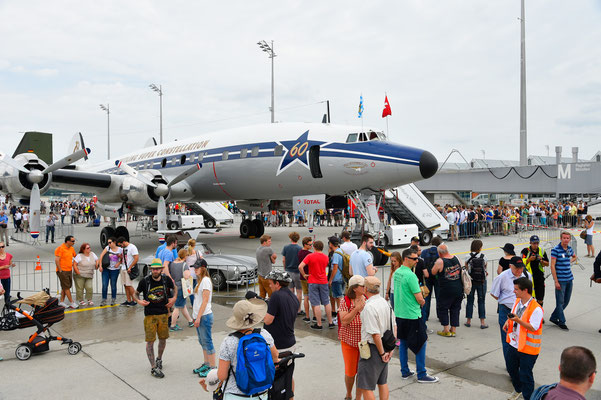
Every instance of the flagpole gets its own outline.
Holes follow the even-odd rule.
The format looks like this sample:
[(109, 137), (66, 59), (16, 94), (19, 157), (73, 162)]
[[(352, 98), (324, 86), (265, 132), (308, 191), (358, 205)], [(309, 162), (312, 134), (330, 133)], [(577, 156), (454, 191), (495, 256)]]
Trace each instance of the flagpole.
[[(388, 114), (386, 117), (387, 134), (388, 139), (390, 139), (389, 136), (389, 131), (388, 118)], [(387, 94), (385, 91), (385, 99), (387, 99)]]

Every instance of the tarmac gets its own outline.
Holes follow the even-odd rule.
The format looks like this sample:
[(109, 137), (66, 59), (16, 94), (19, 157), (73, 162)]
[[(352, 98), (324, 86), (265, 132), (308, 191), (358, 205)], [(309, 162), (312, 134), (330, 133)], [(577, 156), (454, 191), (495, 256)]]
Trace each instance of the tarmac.
[[(84, 346), (78, 355), (69, 355), (65, 347), (56, 342), (51, 343), (50, 351), (34, 356), (28, 361), (19, 361), (14, 354), (15, 348), (33, 332), (33, 328), (0, 333), (0, 356), (5, 358), (0, 363), (0, 399), (95, 399), (118, 398), (123, 399), (212, 398), (211, 394), (204, 392), (192, 370), (202, 364), (202, 352), (193, 327), (171, 333), (163, 358), (165, 378), (157, 379), (151, 376), (145, 350), (142, 307), (114, 307), (85, 308), (68, 311), (65, 319), (51, 328), (53, 333), (76, 340)], [(390, 361), (388, 381), (391, 399), (507, 399), (513, 389), (504, 366), (496, 310), (496, 301), (488, 294), (486, 304), (489, 329), (480, 330), (477, 318), (471, 328), (464, 327), (465, 306), (461, 313), (461, 324), (454, 339), (431, 334), (428, 341), (426, 365), (430, 373), (440, 378), (437, 384), (422, 385), (413, 380), (401, 380), (398, 354)], [(589, 286), (593, 258), (579, 258), (584, 269), (574, 267), (574, 289), (571, 301), (566, 311), (569, 333), (547, 322), (543, 329), (543, 348), (533, 371), (537, 386), (559, 381), (558, 367), (561, 351), (569, 345), (581, 345), (591, 349), (601, 364), (601, 317), (599, 301), (601, 286)], [(295, 369), (296, 399), (343, 399), (345, 394), (343, 375), (344, 368), (336, 329), (313, 331), (299, 317), (296, 323), (297, 351), (305, 353), (307, 358), (297, 360)], [(252, 256), (259, 245), (258, 239), (239, 239), (237, 225), (212, 235), (201, 235), (197, 239), (208, 243), (215, 251)], [(224, 324), (231, 314), (231, 307), (243, 294), (243, 290), (224, 296), (214, 296), (213, 309), (215, 318), (213, 337), (218, 353), (220, 343), (230, 331)], [(273, 237), (272, 247), (279, 254), (288, 240), (287, 235), (292, 231), (326, 241), (328, 236), (340, 232), (340, 228), (316, 227), (311, 235), (307, 228), (269, 227), (265, 231)], [(57, 238), (57, 243), (37, 246), (13, 242), (7, 250), (18, 260), (35, 260), (38, 254), (43, 264), (53, 261), (53, 251), (63, 238)], [(492, 236), (483, 238), (485, 253), (490, 260), (497, 260), (503, 254), (499, 247), (510, 241), (518, 250), (526, 246), (523, 236), (508, 236)], [(94, 251), (100, 254), (99, 241), (100, 228), (79, 226), (75, 227), (76, 247), (84, 241), (91, 243)], [(137, 245), (142, 256), (152, 253), (158, 244), (155, 234), (150, 237), (132, 237), (131, 242)], [(469, 250), (470, 240), (448, 242), (450, 251), (461, 256)], [(547, 278), (546, 319), (555, 306), (552, 278)], [(601, 382), (597, 380), (587, 395), (587, 399), (601, 399)], [(438, 330), (433, 303), (429, 328)], [(378, 276), (387, 280), (389, 267), (379, 269)], [(601, 235), (595, 235), (594, 244), (601, 251)], [(583, 242), (578, 240), (579, 254), (586, 252)], [(98, 305), (101, 297), (95, 294), (94, 300)], [(275, 265), (282, 265), (280, 255)], [(412, 353), (409, 366), (414, 367)], [(490, 291), (492, 275), (487, 286)], [(123, 301), (124, 296), (118, 296), (118, 301)]]

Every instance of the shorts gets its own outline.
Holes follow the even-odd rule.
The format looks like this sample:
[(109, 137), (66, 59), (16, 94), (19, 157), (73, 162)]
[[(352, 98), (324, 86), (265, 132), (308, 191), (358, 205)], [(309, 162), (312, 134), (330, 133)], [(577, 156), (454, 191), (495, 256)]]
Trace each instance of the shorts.
[(296, 344), (288, 348), (278, 349), (277, 348), (278, 353), (290, 352), (293, 353), (295, 352), (297, 347)]
[(340, 298), (344, 297), (344, 281), (333, 281), (331, 287), (331, 297), (336, 298)]
[(123, 270), (123, 268), (120, 272), (121, 279), (124, 286), (134, 287), (133, 286), (133, 282), (130, 277), (126, 270)]
[(176, 300), (174, 306), (176, 308), (182, 309), (183, 308), (186, 306), (186, 299), (184, 299), (183, 295), (183, 291), (181, 287), (179, 286), (177, 286), (177, 291)]
[(377, 347), (373, 344), (369, 344), (371, 355), (370, 359), (360, 359), (358, 364), (357, 377), (357, 388), (372, 391), (376, 389), (376, 385), (384, 385), (387, 383), (388, 367), (388, 363), (383, 362), (378, 352)]
[(210, 313), (201, 317), (200, 324), (198, 328), (196, 328), (199, 343), (204, 351), (208, 354), (215, 354), (215, 349), (212, 338), (212, 330), (214, 318), (213, 317), (213, 313)]
[(57, 271), (56, 273), (60, 283), (62, 291), (63, 290), (70, 290), (72, 286), (72, 271), (70, 270), (68, 271)]
[(302, 293), (305, 295), (307, 295), (309, 294), (308, 283), (306, 280), (301, 280)]
[(289, 288), (293, 288), (299, 290), (302, 288), (301, 283), (300, 276), (300, 272), (297, 272), (287, 271), (291, 278), (292, 278), (292, 282), (290, 283)]
[(588, 245), (592, 245), (593, 243), (593, 235), (588, 235), (588, 233), (585, 239), (585, 244)]
[(323, 305), (325, 306), (330, 304), (329, 297), (329, 284), (314, 284), (310, 283), (309, 286), (309, 300), (312, 307)]
[(355, 377), (357, 373), (358, 364), (360, 356), (359, 349), (358, 347), (354, 347), (342, 341), (341, 342), (341, 348), (343, 356), (345, 371), (345, 376)]
[(144, 321), (145, 339), (146, 342), (154, 342), (158, 334), (159, 340), (164, 340), (169, 337), (168, 314), (161, 314), (159, 315), (149, 315), (144, 317)]

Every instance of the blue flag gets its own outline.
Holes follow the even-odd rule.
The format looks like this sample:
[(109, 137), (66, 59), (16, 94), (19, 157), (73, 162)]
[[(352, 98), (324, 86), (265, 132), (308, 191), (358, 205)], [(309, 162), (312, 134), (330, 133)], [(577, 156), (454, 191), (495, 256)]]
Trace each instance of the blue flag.
[(362, 118), (362, 116), (364, 109), (363, 102), (363, 98), (361, 94), (360, 99), (360, 101), (358, 109), (358, 118)]

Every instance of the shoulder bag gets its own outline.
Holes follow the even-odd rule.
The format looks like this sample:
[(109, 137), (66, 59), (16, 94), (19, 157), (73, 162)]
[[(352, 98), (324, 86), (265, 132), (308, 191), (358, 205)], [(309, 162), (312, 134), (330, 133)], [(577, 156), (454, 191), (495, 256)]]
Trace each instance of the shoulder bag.
[(394, 329), (392, 314), (393, 313), (392, 308), (389, 307), (390, 315), (390, 329), (386, 330), (383, 335), (382, 338), (382, 344), (385, 352), (389, 352), (395, 349), (396, 345), (396, 336), (395, 338), (393, 327)]
[(193, 292), (193, 281), (192, 277), (186, 278), (183, 276), (184, 274), (185, 263), (186, 262), (182, 263), (182, 276), (181, 280), (182, 292), (184, 299), (188, 298)]

